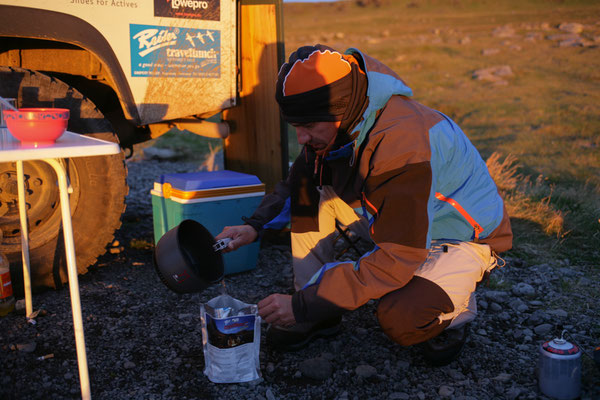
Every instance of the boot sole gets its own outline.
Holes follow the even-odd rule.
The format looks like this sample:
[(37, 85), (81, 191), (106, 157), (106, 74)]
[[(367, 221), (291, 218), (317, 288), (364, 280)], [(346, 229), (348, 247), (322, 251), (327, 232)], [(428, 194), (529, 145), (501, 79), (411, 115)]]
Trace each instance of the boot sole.
[(426, 342), (419, 345), (423, 356), (426, 362), (432, 366), (437, 367), (448, 365), (459, 357), (463, 350), (469, 334), (469, 327), (466, 326), (462, 329), (465, 329), (462, 339), (453, 345), (439, 349), (433, 348)]
[(309, 335), (302, 341), (294, 344), (286, 345), (272, 345), (272, 347), (278, 350), (289, 351), (297, 351), (306, 347), (309, 343), (318, 338), (329, 338), (337, 335), (341, 330), (341, 324), (328, 328), (323, 329), (316, 331)]

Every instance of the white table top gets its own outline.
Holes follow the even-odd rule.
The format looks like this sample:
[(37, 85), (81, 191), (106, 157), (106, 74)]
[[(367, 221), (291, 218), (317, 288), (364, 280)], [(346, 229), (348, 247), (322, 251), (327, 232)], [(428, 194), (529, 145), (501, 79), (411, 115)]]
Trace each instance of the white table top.
[(6, 128), (0, 128), (0, 162), (54, 158), (68, 158), (99, 155), (117, 154), (121, 151), (118, 144), (66, 131), (57, 140), (54, 144), (41, 147), (26, 147), (21, 145), (21, 142), (14, 138)]

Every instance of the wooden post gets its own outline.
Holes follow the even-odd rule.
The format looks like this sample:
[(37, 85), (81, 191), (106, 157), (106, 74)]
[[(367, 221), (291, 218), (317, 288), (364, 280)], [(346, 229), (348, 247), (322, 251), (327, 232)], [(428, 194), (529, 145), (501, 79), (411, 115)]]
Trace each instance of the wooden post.
[(223, 117), (232, 127), (232, 132), (225, 142), (225, 165), (227, 169), (257, 175), (270, 191), (278, 181), (286, 176), (288, 165), (288, 155), (286, 126), (281, 119), (278, 106), (275, 99), (275, 90), (278, 70), (284, 59), (282, 23), (282, 0), (240, 0), (238, 4), (238, 58), (239, 76), (238, 85), (239, 91), (238, 106), (224, 111)]

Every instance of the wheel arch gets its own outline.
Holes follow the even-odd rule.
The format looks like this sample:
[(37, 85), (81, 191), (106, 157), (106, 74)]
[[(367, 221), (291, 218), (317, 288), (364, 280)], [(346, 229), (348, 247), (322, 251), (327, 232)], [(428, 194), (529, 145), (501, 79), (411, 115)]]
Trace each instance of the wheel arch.
[[(73, 191), (69, 197), (77, 257), (78, 272), (83, 273), (106, 251), (106, 245), (114, 238), (114, 234), (121, 224), (121, 217), (125, 209), (128, 190), (126, 178), (127, 170), (123, 152), (114, 155), (70, 158), (64, 159)], [(59, 206), (55, 188), (56, 176), (42, 161), (26, 161), (24, 166), (28, 214), (31, 272), (31, 280), (34, 287), (57, 287), (67, 280)], [(80, 117), (68, 119), (70, 130), (103, 140), (118, 142), (110, 122), (95, 105), (93, 101), (65, 82), (40, 72), (19, 68), (0, 67), (0, 95), (14, 97), (27, 102), (40, 100), (53, 106), (67, 108)], [(0, 251), (6, 254), (11, 262), (11, 273), (15, 282), (21, 282), (20, 247), (20, 225), (16, 206), (15, 167), (9, 163), (0, 163), (0, 206), (5, 207), (0, 214), (0, 228), (5, 233), (0, 244)], [(23, 94), (24, 87), (40, 96), (26, 98)], [(37, 106), (34, 102), (24, 106)]]
[(138, 111), (124, 72), (112, 48), (106, 39), (97, 29), (87, 22), (77, 17), (60, 12), (17, 6), (0, 5), (0, 37), (32, 39), (47, 41), (48, 49), (55, 45), (58, 49), (65, 44), (73, 45), (87, 52), (100, 61), (106, 70), (104, 74), (123, 105), (123, 111), (127, 118), (131, 119), (137, 124), (140, 120)]

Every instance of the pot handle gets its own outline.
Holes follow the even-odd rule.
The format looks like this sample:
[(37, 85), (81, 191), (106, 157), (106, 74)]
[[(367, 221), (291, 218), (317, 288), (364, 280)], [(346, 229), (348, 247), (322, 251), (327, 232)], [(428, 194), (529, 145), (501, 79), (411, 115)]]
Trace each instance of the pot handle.
[(229, 238), (225, 238), (218, 240), (213, 246), (213, 248), (215, 252), (223, 250), (229, 243), (233, 239)]

